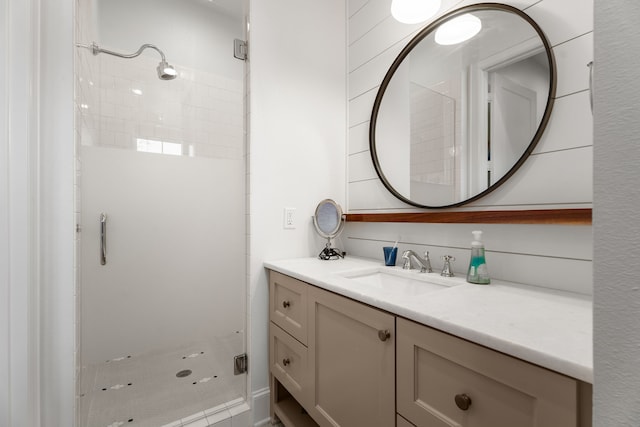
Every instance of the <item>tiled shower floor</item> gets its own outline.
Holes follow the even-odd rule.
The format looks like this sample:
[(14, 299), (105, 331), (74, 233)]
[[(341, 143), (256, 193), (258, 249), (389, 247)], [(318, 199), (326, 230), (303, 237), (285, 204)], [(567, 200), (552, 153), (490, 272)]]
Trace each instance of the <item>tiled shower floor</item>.
[[(237, 333), (230, 336), (161, 353), (138, 355), (127, 355), (96, 365), (82, 368), (79, 404), (80, 427), (117, 427), (121, 426), (156, 427), (171, 423), (202, 411), (245, 396), (246, 375), (234, 375), (233, 357), (243, 352), (243, 333)], [(176, 373), (187, 370), (192, 372), (186, 376), (177, 378)]]

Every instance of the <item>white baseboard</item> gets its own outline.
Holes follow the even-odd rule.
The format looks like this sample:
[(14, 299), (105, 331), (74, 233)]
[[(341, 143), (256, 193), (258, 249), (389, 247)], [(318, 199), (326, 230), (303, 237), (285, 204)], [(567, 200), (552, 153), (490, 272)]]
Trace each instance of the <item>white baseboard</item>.
[(271, 426), (270, 413), (270, 389), (267, 387), (262, 389), (254, 391), (252, 394), (252, 405), (254, 427)]

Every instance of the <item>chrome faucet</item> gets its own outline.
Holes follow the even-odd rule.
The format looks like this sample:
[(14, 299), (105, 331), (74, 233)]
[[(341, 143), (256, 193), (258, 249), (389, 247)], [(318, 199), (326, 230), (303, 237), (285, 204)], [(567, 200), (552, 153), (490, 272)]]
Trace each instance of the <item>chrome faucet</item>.
[(423, 273), (427, 272), (431, 273), (433, 271), (431, 265), (429, 257), (429, 252), (425, 251), (424, 259), (418, 255), (412, 250), (405, 250), (403, 253), (402, 258), (404, 261), (403, 265), (403, 269), (411, 269), (412, 262), (412, 258), (420, 268), (420, 272)]

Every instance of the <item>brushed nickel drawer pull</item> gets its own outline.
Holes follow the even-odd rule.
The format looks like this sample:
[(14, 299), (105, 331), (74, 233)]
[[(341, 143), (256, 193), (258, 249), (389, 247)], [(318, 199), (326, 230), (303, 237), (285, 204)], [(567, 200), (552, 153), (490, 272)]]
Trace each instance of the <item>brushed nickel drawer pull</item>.
[(384, 342), (385, 341), (390, 338), (391, 335), (389, 330), (379, 330), (378, 332), (378, 336), (380, 340)]
[(287, 300), (286, 300), (282, 302), (283, 307), (286, 308), (290, 307), (290, 302)]
[(290, 363), (290, 359), (288, 358), (284, 358), (282, 362), (284, 366), (288, 366)]
[(455, 402), (458, 408), (464, 411), (468, 410), (472, 403), (472, 402), (471, 398), (467, 395), (463, 393), (464, 394), (457, 394), (455, 397)]

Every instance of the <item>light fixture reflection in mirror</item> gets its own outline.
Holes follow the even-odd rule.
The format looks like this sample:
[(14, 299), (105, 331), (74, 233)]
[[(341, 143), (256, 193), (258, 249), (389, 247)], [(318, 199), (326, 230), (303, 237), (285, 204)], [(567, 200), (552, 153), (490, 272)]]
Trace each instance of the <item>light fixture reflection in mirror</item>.
[(440, 45), (452, 45), (461, 43), (470, 39), (479, 33), (482, 28), (482, 23), (480, 19), (472, 14), (468, 13), (445, 22), (436, 29), (434, 40)]
[(392, 0), (391, 7), (391, 14), (399, 22), (407, 24), (415, 24), (426, 21), (433, 16), (439, 11), (441, 4), (441, 0)]

